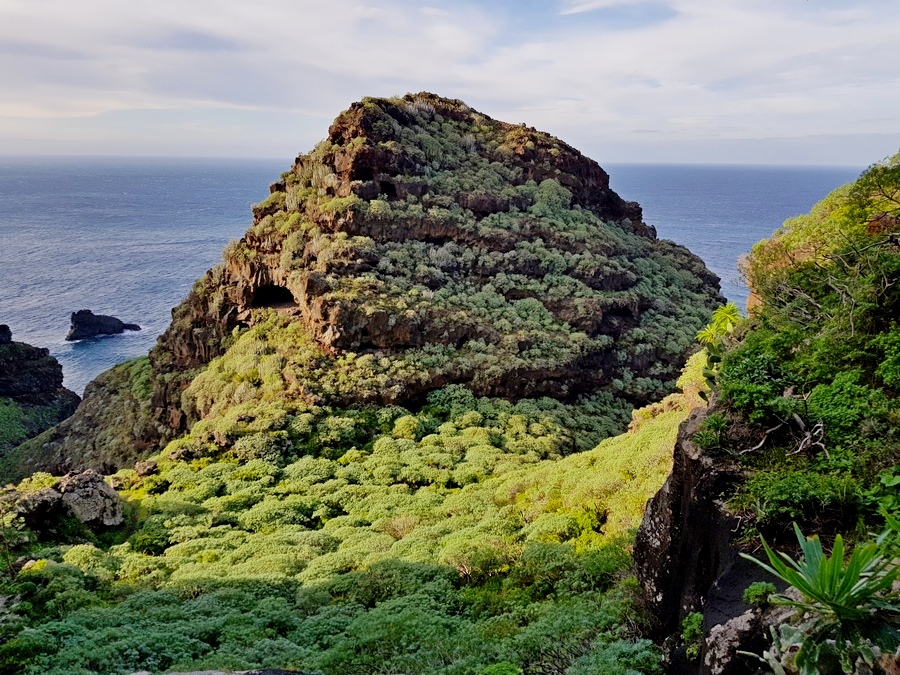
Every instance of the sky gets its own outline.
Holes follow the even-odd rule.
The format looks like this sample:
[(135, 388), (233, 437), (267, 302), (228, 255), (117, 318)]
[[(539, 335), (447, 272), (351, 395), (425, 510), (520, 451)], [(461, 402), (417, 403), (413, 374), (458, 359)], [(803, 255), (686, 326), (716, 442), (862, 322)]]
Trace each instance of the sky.
[(428, 3), (409, 0), (152, 0), (0, 0), (0, 155), (125, 155), (292, 158), (322, 139), (335, 115), (363, 96), (393, 96), (422, 90), (461, 100), (491, 117), (551, 132), (600, 162), (867, 165), (900, 149), (900, 1), (891, 0), (437, 0)]

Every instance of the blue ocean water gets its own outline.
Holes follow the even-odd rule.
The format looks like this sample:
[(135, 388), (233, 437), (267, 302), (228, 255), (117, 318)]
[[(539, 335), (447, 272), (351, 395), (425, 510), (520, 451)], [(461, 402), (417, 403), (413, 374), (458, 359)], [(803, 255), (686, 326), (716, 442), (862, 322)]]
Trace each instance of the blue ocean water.
[(611, 187), (624, 198), (639, 202), (643, 208), (645, 222), (656, 227), (659, 236), (686, 246), (703, 259), (709, 268), (721, 278), (723, 294), (743, 308), (749, 292), (738, 273), (738, 260), (759, 241), (767, 237), (787, 219), (804, 213), (834, 189), (857, 178), (865, 167), (722, 166), (702, 165), (603, 165), (610, 175)]
[[(171, 309), (186, 295), (194, 280), (222, 259), (220, 253), (229, 240), (242, 236), (251, 221), (250, 205), (268, 195), (268, 184), (289, 167), (290, 161), (69, 158), (0, 158), (0, 322), (10, 325), (14, 339), (49, 348), (63, 365), (66, 386), (80, 394), (89, 381), (114, 364), (148, 352), (169, 322)], [(72, 344), (64, 342), (71, 312), (84, 308), (139, 324), (144, 330)]]
[[(48, 348), (63, 364), (66, 385), (80, 394), (91, 379), (114, 364), (147, 352), (168, 324), (171, 309), (186, 295), (193, 281), (221, 259), (221, 252), (228, 240), (242, 236), (251, 222), (250, 205), (268, 195), (268, 184), (290, 165), (290, 160), (206, 160), (71, 158), (0, 158), (0, 323), (10, 324), (15, 339)], [(857, 177), (861, 167), (833, 168), (607, 165), (614, 191), (643, 205), (645, 220), (656, 227), (660, 237), (672, 239), (698, 253), (721, 278), (726, 296), (742, 304), (747, 294), (735, 271), (738, 257), (780, 225), (785, 218), (803, 213), (834, 188)], [(142, 325), (143, 331), (71, 344), (64, 341), (71, 312), (84, 308)]]

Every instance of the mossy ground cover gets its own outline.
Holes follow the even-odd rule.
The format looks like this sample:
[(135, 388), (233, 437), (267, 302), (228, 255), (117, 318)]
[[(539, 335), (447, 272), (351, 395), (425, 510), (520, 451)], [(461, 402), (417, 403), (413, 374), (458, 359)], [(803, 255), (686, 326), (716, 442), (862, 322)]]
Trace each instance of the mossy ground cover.
[(322, 673), (367, 672), (476, 673), (493, 666), (535, 672), (590, 673), (601, 665), (610, 673), (656, 672), (656, 648), (640, 637), (636, 588), (629, 578), (629, 540), (646, 500), (666, 478), (677, 427), (688, 411), (681, 394), (634, 415), (631, 432), (570, 456), (575, 437), (565, 424), (580, 414), (553, 400), (508, 402), (476, 397), (457, 385), (436, 391), (419, 411), (380, 407), (283, 409), (294, 396), (280, 398), (261, 386), (255, 390), (271, 407), (263, 422), (231, 415), (227, 405), (215, 413), (228, 421), (218, 432), (225, 439), (241, 424), (242, 435), (228, 447), (216, 446), (210, 424), (171, 444), (158, 459), (158, 472), (142, 477), (127, 469), (113, 478), (138, 515), (127, 542), (109, 546), (88, 543), (44, 548), (38, 541), (31, 555), (41, 559), (7, 585), (19, 600), (4, 630), (13, 639), (0, 648), (0, 662), (11, 672), (58, 673), (289, 666)]

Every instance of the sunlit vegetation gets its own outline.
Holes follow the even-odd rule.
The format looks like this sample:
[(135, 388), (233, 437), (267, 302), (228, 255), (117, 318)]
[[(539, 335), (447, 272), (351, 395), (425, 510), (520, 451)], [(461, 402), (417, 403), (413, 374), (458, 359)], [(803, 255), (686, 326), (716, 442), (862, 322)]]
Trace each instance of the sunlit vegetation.
[[(639, 219), (639, 210), (607, 189), (602, 169), (548, 134), (491, 120), (460, 103), (424, 95), (362, 101), (337, 119), (327, 138), (286, 172), (254, 210), (254, 223), (244, 238), (226, 247), (223, 263), (197, 282), (148, 362), (128, 366), (129, 391), (178, 434), (157, 457), (108, 478), (127, 503), (126, 525), (111, 531), (29, 529), (15, 509), (6, 509), (2, 541), (20, 563), (7, 566), (8, 610), (0, 631), (0, 672), (42, 674), (289, 667), (312, 673), (617, 674), (660, 673), (659, 650), (642, 636), (646, 621), (631, 570), (630, 545), (646, 502), (667, 477), (678, 425), (709, 388), (702, 375), (709, 350), (691, 358), (676, 391), (676, 381), (720, 298), (716, 278), (688, 250), (657, 238)], [(53, 476), (37, 475), (8, 495), (13, 502), (53, 485)]]
[[(239, 416), (216, 432), (209, 423), (168, 446), (151, 476), (126, 469), (112, 478), (137, 516), (123, 543), (31, 544), (33, 562), (6, 587), (17, 597), (4, 633), (12, 639), (0, 647), (0, 663), (10, 672), (55, 673), (288, 666), (324, 673), (373, 672), (469, 673), (503, 665), (535, 672), (658, 672), (656, 648), (640, 637), (635, 585), (629, 578), (629, 540), (646, 500), (664, 481), (678, 424), (688, 414), (683, 395), (675, 395), (635, 414), (628, 434), (604, 441), (595, 449), (572, 455), (574, 411), (552, 400), (509, 402), (475, 397), (460, 385), (435, 391), (420, 412), (391, 408), (273, 410), (264, 422), (253, 421), (230, 447), (215, 446), (241, 423)], [(24, 482), (19, 491), (36, 490), (56, 480), (48, 476)], [(6, 540), (17, 523), (7, 515)]]
[(900, 255), (896, 197), (900, 184), (900, 154), (870, 169), (855, 183), (838, 189), (813, 208), (809, 215), (789, 220), (781, 230), (755, 247), (747, 265), (748, 278), (761, 301), (746, 324), (738, 329), (717, 377), (726, 411), (735, 423), (723, 436), (720, 452), (730, 452), (754, 473), (733, 501), (759, 530), (774, 538), (791, 540), (793, 521), (807, 531), (828, 533), (862, 531), (881, 522), (879, 508), (897, 509), (896, 489), (900, 459), (900, 380), (897, 376), (900, 304)]

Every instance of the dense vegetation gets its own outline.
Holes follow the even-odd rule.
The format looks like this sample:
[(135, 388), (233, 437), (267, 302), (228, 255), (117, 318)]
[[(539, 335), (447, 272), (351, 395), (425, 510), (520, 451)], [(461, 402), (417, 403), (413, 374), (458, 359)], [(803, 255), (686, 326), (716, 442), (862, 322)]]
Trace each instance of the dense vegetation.
[(233, 345), (233, 328), (253, 325), (253, 308), (271, 307), (302, 322), (309, 338), (331, 355), (369, 360), (370, 378), (338, 400), (328, 391), (315, 392), (323, 403), (342, 406), (359, 402), (420, 406), (428, 392), (447, 383), (465, 384), (476, 395), (514, 399), (547, 396), (567, 402), (604, 391), (617, 399), (607, 417), (624, 422), (621, 411), (670, 394), (696, 334), (720, 299), (716, 280), (697, 257), (675, 243), (659, 240), (641, 220), (640, 208), (611, 192), (603, 169), (561, 141), (530, 128), (498, 122), (455, 101), (426, 94), (395, 99), (365, 99), (337, 117), (326, 140), (304, 156), (272, 186), (272, 194), (254, 208), (254, 226), (224, 252), (224, 264), (208, 272), (174, 315), (173, 324), (151, 356), (158, 398), (191, 422), (206, 412), (182, 405), (180, 382), (187, 386), (201, 367)]
[(900, 369), (900, 284), (900, 254), (896, 197), (890, 198), (900, 184), (900, 155), (868, 170), (858, 182), (836, 190), (806, 215), (786, 222), (783, 228), (755, 247), (746, 267), (749, 281), (759, 300), (750, 320), (734, 334), (734, 344), (723, 359), (718, 379), (725, 414), (736, 422), (724, 436), (721, 452), (728, 452), (755, 473), (734, 500), (760, 531), (776, 538), (792, 538), (791, 523), (796, 522), (806, 531), (829, 533), (860, 530), (879, 522), (879, 506), (897, 509), (896, 487), (900, 481)]
[[(284, 408), (256, 399), (260, 414), (232, 447), (216, 447), (214, 439), (233, 433), (249, 400), (220, 409), (184, 439), (172, 442), (151, 471), (122, 470), (111, 479), (131, 506), (129, 525), (99, 537), (73, 529), (68, 542), (44, 543), (39, 528), (24, 532), (22, 520), (6, 513), (5, 545), (28, 538), (31, 562), (5, 585), (11, 597), (3, 629), (11, 640), (0, 646), (3, 672), (66, 673), (229, 667), (291, 666), (317, 672), (542, 673), (650, 673), (658, 671), (656, 647), (640, 638), (637, 590), (629, 575), (628, 533), (639, 521), (643, 503), (666, 477), (676, 430), (690, 406), (680, 394), (634, 414), (631, 432), (566, 458), (594, 401), (570, 408), (550, 399), (509, 402), (476, 397), (459, 385), (434, 391), (420, 412), (372, 406), (353, 409)], [(272, 316), (268, 324), (242, 335), (236, 347), (293, 327)], [(54, 483), (49, 475), (36, 475), (19, 486), (19, 498)], [(695, 358), (685, 386), (695, 404), (701, 360)], [(239, 348), (212, 364), (207, 377), (222, 377)]]
[[(716, 390), (715, 406), (694, 441), (723, 462), (736, 464), (746, 477), (726, 497), (733, 512), (742, 517), (744, 542), (753, 547), (762, 536), (768, 558), (768, 570), (800, 591), (800, 600), (773, 596), (773, 600), (798, 608), (792, 620), (773, 631), (774, 643), (763, 659), (774, 672), (793, 674), (896, 672), (896, 656), (880, 662), (880, 653), (894, 654), (900, 644), (900, 598), (892, 583), (898, 576), (900, 509), (900, 295), (900, 153), (868, 169), (855, 183), (837, 189), (805, 215), (788, 221), (772, 237), (755, 246), (745, 268), (754, 295), (750, 319), (716, 322), (701, 334), (709, 354), (705, 374)], [(772, 552), (765, 540), (789, 549), (799, 543), (797, 560)], [(844, 536), (857, 543), (851, 555), (844, 556)], [(808, 540), (800, 531), (817, 534)]]
[[(641, 636), (645, 619), (631, 571), (630, 541), (646, 500), (666, 478), (676, 431), (702, 387), (701, 356), (693, 359), (683, 394), (671, 394), (699, 330), (720, 298), (716, 278), (688, 250), (658, 238), (641, 220), (640, 208), (609, 191), (608, 177), (596, 163), (546, 133), (493, 120), (458, 102), (420, 94), (399, 99), (366, 99), (339, 116), (325, 141), (299, 159), (254, 209), (254, 224), (173, 313), (173, 323), (148, 358), (117, 367), (91, 402), (95, 413), (78, 415), (41, 443), (42, 451), (115, 465), (98, 445), (126, 459), (109, 479), (127, 505), (126, 522), (118, 528), (88, 530), (73, 519), (53, 524), (33, 514), (59, 479), (37, 472), (5, 495), (2, 542), (7, 572), (0, 672), (71, 674), (284, 666), (319, 673), (658, 673), (659, 649)], [(136, 464), (127, 447), (152, 447), (135, 429), (170, 440), (162, 451)]]

